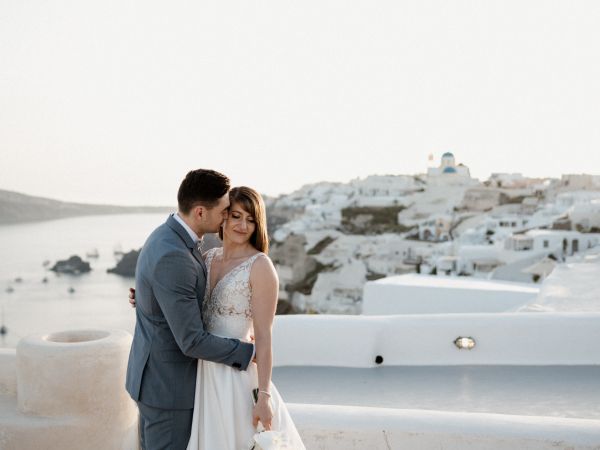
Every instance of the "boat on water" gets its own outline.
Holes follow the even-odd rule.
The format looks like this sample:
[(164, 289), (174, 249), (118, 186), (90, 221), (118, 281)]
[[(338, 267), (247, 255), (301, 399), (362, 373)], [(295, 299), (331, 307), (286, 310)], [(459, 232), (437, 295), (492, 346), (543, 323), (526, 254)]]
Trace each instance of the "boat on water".
[(97, 249), (95, 248), (92, 249), (86, 252), (86, 257), (91, 258), (97, 258), (99, 257), (99, 253)]

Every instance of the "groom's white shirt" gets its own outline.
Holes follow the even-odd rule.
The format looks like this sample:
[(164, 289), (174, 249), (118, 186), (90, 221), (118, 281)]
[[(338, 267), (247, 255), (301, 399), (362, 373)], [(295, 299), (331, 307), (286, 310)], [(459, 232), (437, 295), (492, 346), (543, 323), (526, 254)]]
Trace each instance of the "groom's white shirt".
[(195, 244), (197, 244), (200, 240), (200, 239), (197, 235), (185, 222), (180, 216), (178, 213), (174, 213), (173, 216), (176, 221), (183, 226), (183, 227), (189, 235)]
[[(182, 225), (182, 226), (190, 236), (194, 243), (195, 244), (197, 245), (200, 240), (200, 239), (197, 235), (185, 222), (179, 215), (178, 213), (174, 213), (173, 216), (176, 221)], [(251, 362), (254, 358), (256, 353), (256, 348), (254, 343), (252, 343), (253, 347), (253, 350)], [(206, 280), (207, 284), (209, 284), (211, 280)]]

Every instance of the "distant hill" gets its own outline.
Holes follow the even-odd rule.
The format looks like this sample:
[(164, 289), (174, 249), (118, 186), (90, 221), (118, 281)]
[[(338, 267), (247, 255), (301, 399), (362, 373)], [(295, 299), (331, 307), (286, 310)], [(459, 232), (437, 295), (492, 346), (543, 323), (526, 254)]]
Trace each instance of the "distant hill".
[(174, 211), (175, 207), (120, 206), (108, 205), (101, 205), (74, 203), (65, 202), (41, 197), (36, 197), (10, 191), (0, 190), (0, 224), (8, 224), (49, 220), (71, 217), (91, 215), (119, 214), (138, 213), (160, 213)]

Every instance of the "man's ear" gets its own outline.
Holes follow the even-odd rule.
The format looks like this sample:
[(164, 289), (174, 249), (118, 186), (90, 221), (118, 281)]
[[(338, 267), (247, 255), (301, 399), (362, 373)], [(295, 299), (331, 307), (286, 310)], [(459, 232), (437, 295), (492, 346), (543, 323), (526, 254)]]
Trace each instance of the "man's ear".
[(204, 206), (200, 205), (198, 205), (193, 208), (193, 216), (198, 219), (200, 219), (204, 218), (206, 214), (206, 210)]

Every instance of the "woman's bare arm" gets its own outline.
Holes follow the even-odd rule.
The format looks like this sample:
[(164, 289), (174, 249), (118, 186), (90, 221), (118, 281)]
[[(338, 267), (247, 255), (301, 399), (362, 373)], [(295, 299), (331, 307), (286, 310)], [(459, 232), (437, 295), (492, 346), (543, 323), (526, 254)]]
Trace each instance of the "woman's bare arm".
[(270, 429), (273, 414), (270, 403), (270, 387), (272, 367), (272, 327), (275, 314), (279, 290), (277, 273), (270, 259), (266, 257), (259, 257), (254, 263), (251, 271), (250, 280), (252, 292), (251, 302), (254, 330), (259, 392), (258, 401), (253, 412), (253, 419), (254, 427), (259, 420), (266, 429)]

